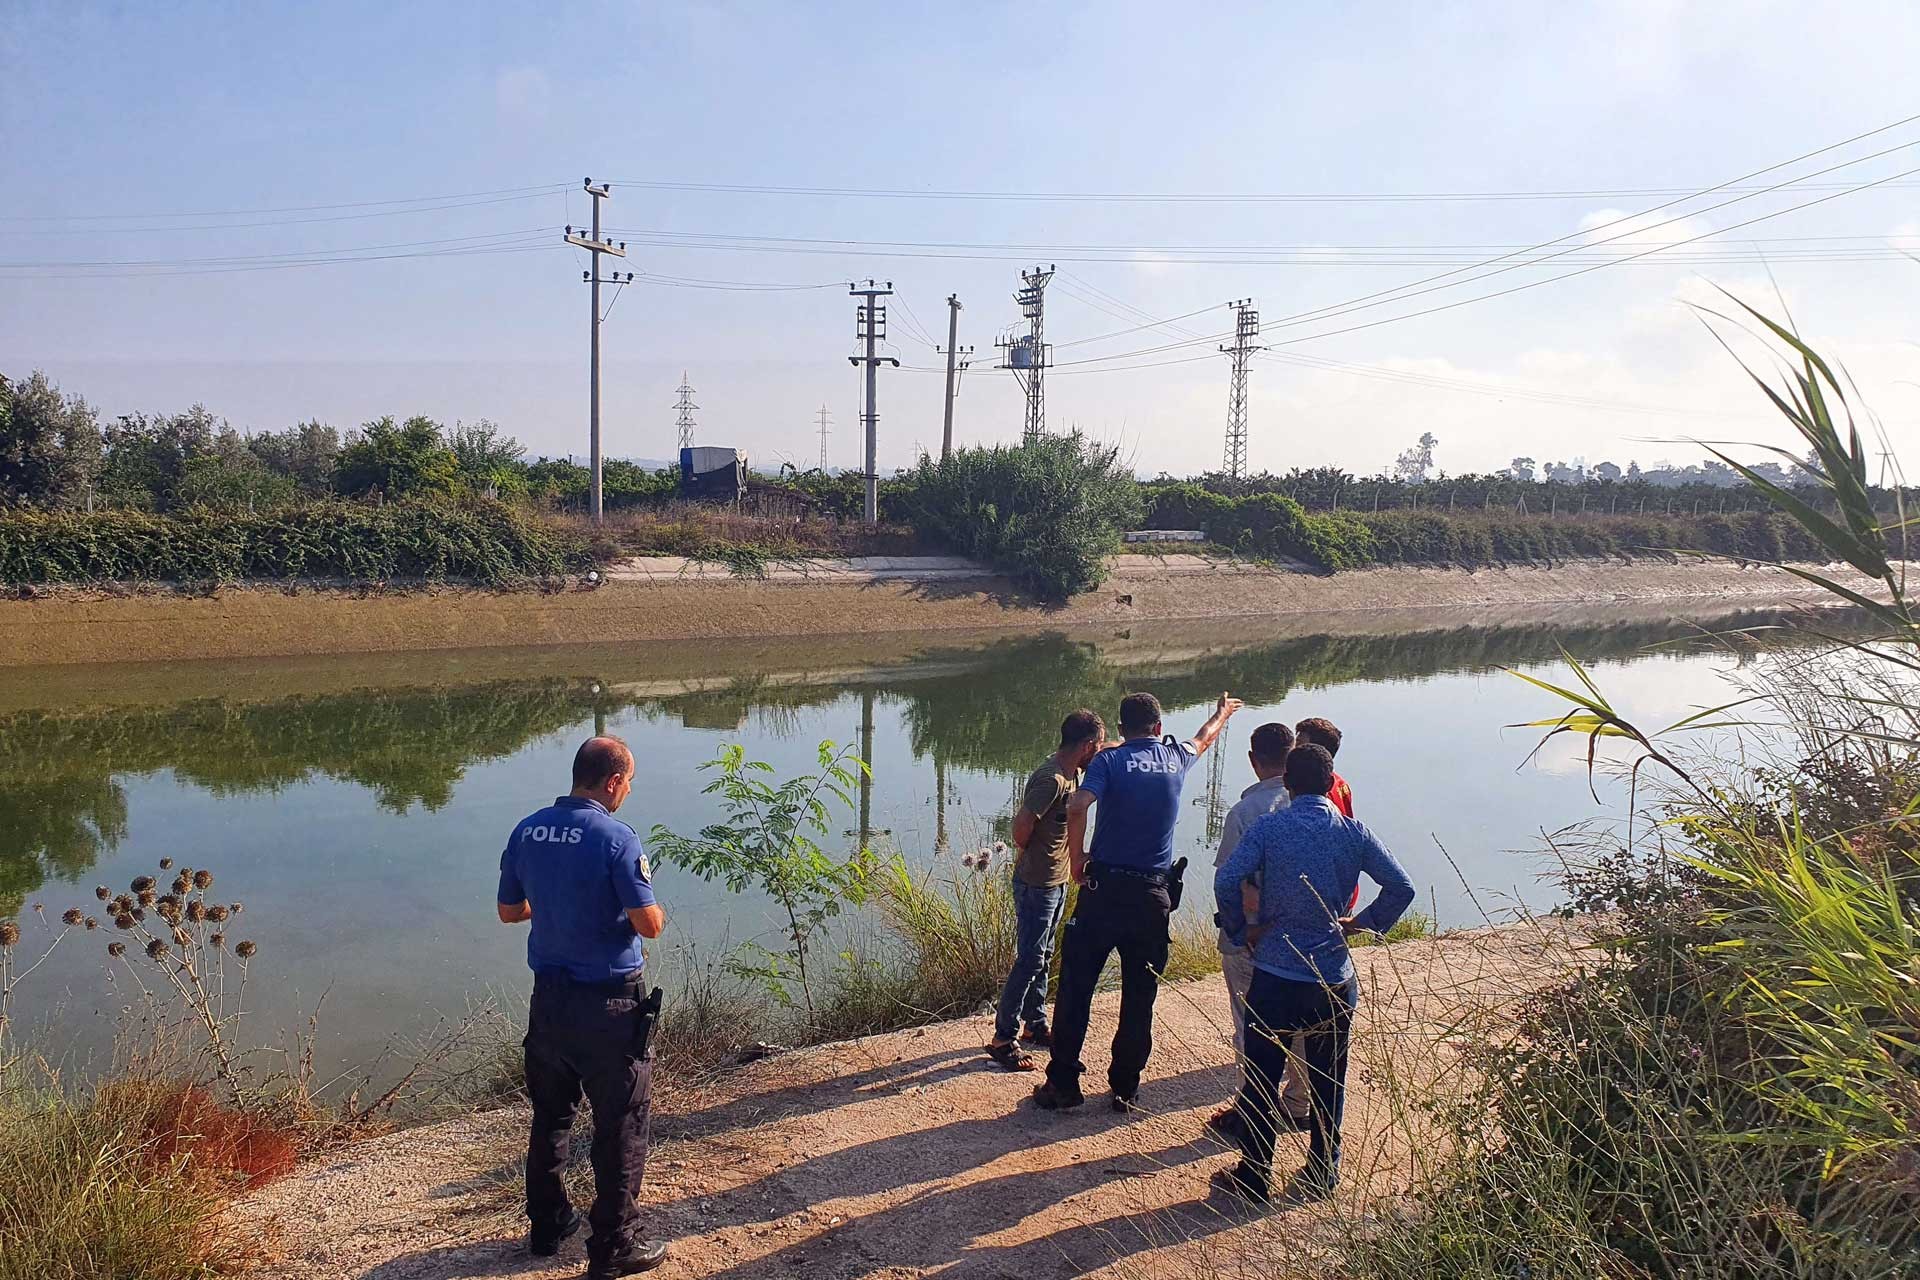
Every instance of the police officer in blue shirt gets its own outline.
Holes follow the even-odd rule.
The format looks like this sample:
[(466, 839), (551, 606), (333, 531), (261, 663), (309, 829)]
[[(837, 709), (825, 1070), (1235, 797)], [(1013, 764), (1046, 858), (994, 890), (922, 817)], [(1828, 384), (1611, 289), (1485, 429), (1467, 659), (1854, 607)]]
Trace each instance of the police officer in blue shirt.
[(660, 995), (644, 996), (642, 940), (660, 936), (666, 919), (653, 894), (645, 852), (634, 830), (612, 816), (631, 792), (633, 754), (618, 737), (596, 737), (581, 745), (574, 759), (572, 792), (518, 823), (501, 857), (498, 916), (505, 925), (531, 921), (527, 958), (535, 976), (525, 1048), (526, 1082), (533, 1112), (526, 1174), (530, 1253), (550, 1257), (581, 1226), (562, 1181), (572, 1124), (584, 1092), (593, 1112), (592, 1163), (597, 1194), (589, 1216), (588, 1280), (605, 1280), (649, 1270), (666, 1260), (666, 1244), (637, 1236), (637, 1200), (648, 1152), (652, 1062), (650, 1036)]
[[(1080, 1056), (1088, 1029), (1091, 1000), (1108, 957), (1117, 949), (1121, 959), (1121, 1004), (1108, 1073), (1114, 1110), (1125, 1111), (1136, 1102), (1140, 1079), (1151, 1050), (1152, 1014), (1159, 977), (1168, 960), (1171, 915), (1175, 902), (1173, 839), (1186, 772), (1213, 744), (1242, 703), (1223, 692), (1212, 715), (1190, 741), (1162, 740), (1162, 709), (1153, 694), (1133, 693), (1122, 699), (1119, 720), (1122, 742), (1095, 755), (1068, 806), (1069, 856), (1073, 878), (1081, 886), (1074, 914), (1065, 931), (1047, 1077), (1034, 1091), (1035, 1104), (1049, 1110), (1082, 1105)], [(1097, 803), (1099, 811), (1090, 857), (1085, 846), (1087, 814)]]

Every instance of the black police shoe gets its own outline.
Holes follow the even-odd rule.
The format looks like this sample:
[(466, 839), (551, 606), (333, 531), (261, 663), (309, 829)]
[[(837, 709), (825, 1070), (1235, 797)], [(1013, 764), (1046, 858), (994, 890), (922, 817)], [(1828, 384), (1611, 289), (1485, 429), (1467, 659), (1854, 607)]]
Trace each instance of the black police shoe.
[(1271, 1203), (1269, 1177), (1243, 1160), (1232, 1167), (1218, 1171), (1213, 1176), (1212, 1181), (1223, 1190), (1256, 1206), (1265, 1207)]
[(1047, 1110), (1060, 1110), (1078, 1107), (1084, 1103), (1085, 1097), (1078, 1088), (1064, 1089), (1058, 1088), (1049, 1080), (1041, 1084), (1034, 1089), (1032, 1096), (1036, 1107)]
[(528, 1252), (536, 1257), (551, 1257), (556, 1255), (565, 1241), (577, 1233), (581, 1228), (582, 1220), (578, 1214), (570, 1209), (567, 1218), (557, 1227), (547, 1228), (535, 1227), (530, 1230), (528, 1241)]
[(664, 1241), (641, 1241), (628, 1250), (606, 1261), (592, 1264), (586, 1274), (586, 1280), (611, 1280), (652, 1270), (665, 1262), (669, 1248)]

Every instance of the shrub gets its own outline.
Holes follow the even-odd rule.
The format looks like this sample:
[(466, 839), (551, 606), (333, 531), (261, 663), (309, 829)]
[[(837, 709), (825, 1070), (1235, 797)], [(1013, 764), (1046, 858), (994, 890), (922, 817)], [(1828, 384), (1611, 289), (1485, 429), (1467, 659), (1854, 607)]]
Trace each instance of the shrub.
[(1138, 485), (1119, 460), (1118, 451), (1075, 434), (1045, 437), (1020, 446), (962, 449), (939, 461), (924, 455), (901, 502), (908, 520), (929, 542), (984, 561), (1041, 597), (1057, 600), (1094, 587), (1105, 577), (1105, 557), (1120, 549), (1120, 531), (1141, 518), (1143, 508)]
[(241, 1181), (231, 1171), (195, 1159), (196, 1133), (175, 1123), (184, 1087), (124, 1082), (73, 1101), (55, 1089), (31, 1090), (15, 1081), (0, 1088), (0, 1118), (8, 1137), (0, 1147), (0, 1280), (90, 1280), (94, 1277), (141, 1277), (145, 1280), (186, 1280), (236, 1270), (246, 1246), (223, 1221), (224, 1206)]
[(23, 584), (122, 582), (218, 582), (330, 578), (366, 583), (399, 579), (466, 580), (501, 586), (584, 568), (590, 563), (580, 540), (537, 523), (531, 517), (499, 502), (479, 500), (458, 504), (400, 503), (378, 506), (325, 502), (255, 514), (197, 510), (171, 517), (119, 510), (87, 514), (19, 509), (0, 512), (0, 582)]

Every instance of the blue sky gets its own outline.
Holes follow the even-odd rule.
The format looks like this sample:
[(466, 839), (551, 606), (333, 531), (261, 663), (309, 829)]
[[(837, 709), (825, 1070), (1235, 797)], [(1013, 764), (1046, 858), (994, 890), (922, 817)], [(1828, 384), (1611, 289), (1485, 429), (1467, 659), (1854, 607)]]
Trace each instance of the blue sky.
[[(1920, 112), (1905, 85), (1920, 6), (1859, 0), (1837, 21), (1773, 2), (1341, 5), (609, 5), (10, 5), (0, 29), (0, 263), (0, 291), (0, 370), (42, 368), (110, 413), (205, 405), (248, 429), (318, 417), (344, 427), (385, 412), (497, 420), (539, 453), (584, 450), (586, 296), (559, 227), (585, 219), (582, 176), (615, 181), (607, 221), (633, 243), (630, 267), (675, 279), (824, 287), (775, 291), (634, 285), (614, 303), (605, 328), (607, 447), (616, 455), (665, 457), (683, 368), (699, 391), (699, 440), (810, 462), (818, 407), (834, 414), (833, 464), (857, 461), (850, 278), (891, 278), (899, 292), (889, 332), (906, 369), (882, 372), (882, 465), (903, 465), (940, 430), (940, 358), (913, 331), (944, 341), (946, 294), (962, 297), (961, 341), (980, 348), (958, 403), (963, 442), (1017, 438), (1021, 403), (1008, 375), (988, 370), (1022, 262), (1059, 261), (1047, 326), (1060, 360), (1144, 353), (1055, 372), (1048, 421), (1121, 442), (1143, 472), (1217, 466), (1226, 397), (1226, 360), (1187, 338), (1229, 328), (1225, 299), (1252, 295), (1269, 321), (1364, 296), (1663, 203), (1638, 189), (1698, 190)], [(1490, 469), (1512, 456), (1695, 460), (1686, 438), (1780, 439), (1753, 392), (1683, 304), (1722, 285), (1764, 303), (1777, 282), (1805, 332), (1846, 361), (1896, 444), (1911, 455), (1920, 403), (1911, 303), (1920, 267), (1887, 251), (1920, 245), (1919, 185), (1852, 194), (1665, 255), (1349, 334), (1315, 335), (1550, 276), (1593, 259), (1526, 268), (1325, 323), (1273, 329), (1286, 357), (1253, 367), (1252, 465), (1380, 467), (1427, 429), (1447, 470)], [(1551, 199), (1182, 202), (868, 198), (647, 188), (636, 182), (987, 193), (1592, 193)], [(1755, 197), (1641, 232), (1633, 248), (1686, 237), (1832, 193), (1824, 188)], [(421, 256), (272, 270), (217, 270), (188, 260), (349, 250)], [(1773, 181), (1920, 138), (1914, 124), (1771, 177)], [(1907, 147), (1820, 180), (1864, 183), (1920, 164)], [(1093, 343), (1090, 338), (1205, 307), (1209, 313)], [(800, 241), (897, 242), (887, 257)], [(700, 247), (691, 235), (757, 238)]]

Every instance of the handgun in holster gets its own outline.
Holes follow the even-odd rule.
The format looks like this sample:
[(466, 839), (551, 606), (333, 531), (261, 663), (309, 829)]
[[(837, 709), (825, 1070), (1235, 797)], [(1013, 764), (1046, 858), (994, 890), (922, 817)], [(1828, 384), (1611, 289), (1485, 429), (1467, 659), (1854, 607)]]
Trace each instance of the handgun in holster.
[(1167, 890), (1171, 909), (1177, 911), (1181, 903), (1184, 889), (1184, 874), (1189, 864), (1189, 859), (1183, 856), (1170, 866), (1167, 876)]
[(651, 1038), (658, 1021), (663, 1001), (663, 990), (659, 987), (654, 987), (646, 999), (640, 1003), (637, 1010), (636, 1041), (636, 1057), (643, 1060), (650, 1056)]

